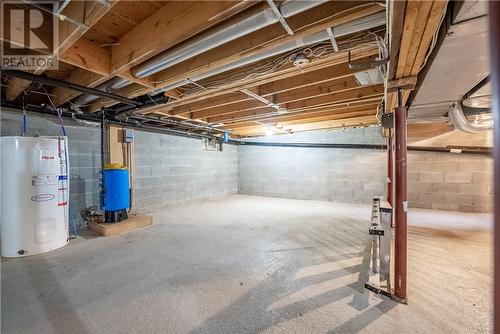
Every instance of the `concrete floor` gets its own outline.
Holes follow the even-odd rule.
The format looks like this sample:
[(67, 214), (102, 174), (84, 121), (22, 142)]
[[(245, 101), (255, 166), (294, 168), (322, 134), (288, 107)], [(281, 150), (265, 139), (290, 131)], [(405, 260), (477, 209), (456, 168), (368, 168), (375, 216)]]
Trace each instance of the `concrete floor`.
[(112, 237), (99, 237), (89, 234), (80, 237), (65, 248), (42, 255), (19, 259), (2, 260), (1, 333), (335, 333), (484, 333), (491, 330), (491, 253), (490, 216), (415, 209), (410, 211), (409, 258), (409, 305), (402, 305), (364, 290), (363, 285), (369, 261), (367, 228), (369, 224), (370, 206), (256, 197), (238, 195), (226, 199), (187, 206), (156, 213), (154, 226)]

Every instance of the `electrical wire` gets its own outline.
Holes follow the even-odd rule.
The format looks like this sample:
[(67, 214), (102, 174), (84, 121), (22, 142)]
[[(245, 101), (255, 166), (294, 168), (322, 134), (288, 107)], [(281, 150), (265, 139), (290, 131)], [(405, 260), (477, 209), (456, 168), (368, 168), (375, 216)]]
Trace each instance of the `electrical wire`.
[[(60, 182), (59, 189), (63, 193), (62, 202), (63, 204), (68, 206), (68, 219), (72, 222), (75, 232), (75, 239), (77, 234), (76, 230), (76, 226), (73, 219), (71, 215), (70, 206), (69, 195), (67, 199), (65, 190), (69, 193), (69, 188), (70, 178), (69, 167), (67, 137), (62, 114), (63, 108), (57, 108), (53, 102), (46, 88), (42, 86), (41, 88), (44, 90), (50, 103), (52, 107), (56, 112), (58, 116), (60, 123), (60, 127), (58, 135), (58, 154), (60, 159), (62, 159), (61, 136), (62, 135), (64, 139), (64, 164), (61, 165), (61, 174), (59, 177)], [(65, 170), (62, 169), (64, 165)]]
[[(298, 54), (302, 54), (309, 58), (315, 58), (322, 59), (336, 53), (330, 42), (320, 42), (313, 45), (299, 48), (252, 68), (250, 73), (241, 70), (219, 80), (213, 80), (202, 84), (204, 90), (192, 84), (177, 88), (183, 95), (187, 95), (199, 93), (207, 90), (220, 88), (226, 85), (259, 77), (272, 73), (292, 63)], [(345, 39), (337, 42), (339, 49), (349, 49), (360, 44), (365, 44), (376, 43), (379, 47), (379, 57), (383, 57), (387, 51), (387, 48), (381, 37), (376, 34), (382, 31), (380, 30), (356, 33)]]

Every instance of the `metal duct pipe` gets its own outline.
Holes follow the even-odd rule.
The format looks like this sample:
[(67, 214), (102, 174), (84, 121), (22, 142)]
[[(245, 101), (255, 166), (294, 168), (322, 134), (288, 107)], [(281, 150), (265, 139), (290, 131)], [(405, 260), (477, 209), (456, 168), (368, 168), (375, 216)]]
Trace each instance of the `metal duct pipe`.
[[(96, 89), (102, 90), (108, 92), (112, 92), (119, 89), (125, 87), (131, 83), (127, 80), (119, 77), (115, 77), (102, 84), (97, 86)], [(79, 106), (83, 106), (88, 104), (93, 101), (98, 99), (100, 96), (92, 95), (82, 95), (76, 99), (73, 103)]]
[[(139, 65), (132, 69), (132, 74), (138, 78), (144, 78), (207, 51), (263, 28), (280, 21), (280, 19), (270, 7), (261, 12), (254, 14), (239, 21), (233, 24), (224, 26), (218, 29), (214, 32), (207, 32), (201, 37), (174, 48), (166, 51)], [(280, 6), (279, 11), (284, 18), (290, 17), (329, 1), (327, 0), (311, 0), (307, 1), (299, 0), (287, 0)]]
[(464, 132), (469, 133), (476, 133), (493, 129), (493, 121), (482, 122), (477, 124), (470, 122), (464, 114), (461, 106), (461, 102), (452, 105), (448, 113), (449, 119), (455, 128)]
[[(331, 38), (326, 30), (318, 32), (302, 38), (297, 38), (296, 40), (286, 43), (262, 53), (241, 58), (234, 62), (201, 74), (186, 79), (167, 86), (159, 90), (155, 91), (156, 93), (176, 88), (188, 84), (192, 81), (197, 81), (237, 68), (274, 56), (293, 50), (297, 48), (325, 41)], [(335, 38), (377, 27), (385, 24), (386, 21), (385, 12), (378, 12), (335, 27), (334, 34)]]

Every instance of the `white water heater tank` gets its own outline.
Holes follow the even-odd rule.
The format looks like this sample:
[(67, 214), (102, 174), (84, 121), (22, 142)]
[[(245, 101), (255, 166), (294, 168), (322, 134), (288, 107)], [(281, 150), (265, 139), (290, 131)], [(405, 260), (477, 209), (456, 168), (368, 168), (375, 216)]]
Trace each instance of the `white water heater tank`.
[(5, 257), (15, 257), (33, 255), (57, 249), (67, 244), (69, 237), (68, 223), (69, 215), (69, 168), (67, 158), (67, 137), (0, 137), (1, 161), (1, 215), (0, 227), (1, 255)]

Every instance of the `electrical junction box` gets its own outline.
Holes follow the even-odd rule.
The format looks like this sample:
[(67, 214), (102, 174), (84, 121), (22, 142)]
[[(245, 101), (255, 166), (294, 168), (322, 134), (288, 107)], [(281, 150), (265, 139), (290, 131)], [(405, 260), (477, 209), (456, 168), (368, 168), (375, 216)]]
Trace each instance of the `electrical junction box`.
[(129, 143), (133, 142), (134, 137), (133, 130), (131, 129), (123, 129), (123, 142), (125, 143)]

